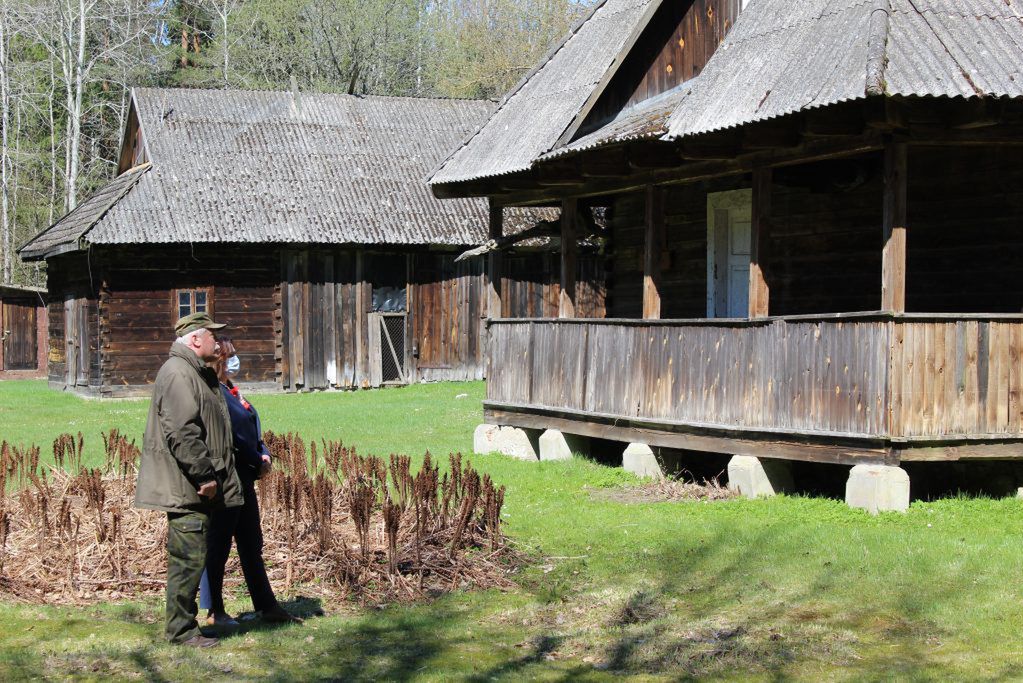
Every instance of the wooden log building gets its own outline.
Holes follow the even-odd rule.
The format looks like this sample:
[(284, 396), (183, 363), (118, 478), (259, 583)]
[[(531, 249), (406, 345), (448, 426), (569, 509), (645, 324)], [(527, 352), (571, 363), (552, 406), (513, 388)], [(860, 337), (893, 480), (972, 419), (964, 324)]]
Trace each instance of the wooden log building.
[[(451, 148), (482, 123), (495, 106), (491, 102), (265, 92), (134, 89), (116, 178), (20, 250), (23, 260), (46, 260), (49, 291), (50, 384), (90, 395), (119, 396), (145, 393), (167, 353), (173, 321), (189, 312), (208, 311), (229, 327), (242, 361), (241, 381), (251, 388), (297, 390), (357, 388), (422, 381), (480, 379), (484, 373), (485, 319), (491, 311), (485, 259), (455, 260), (460, 251), (486, 241), (491, 220), (486, 202), (473, 199), (448, 202), (434, 198), (423, 180)], [(503, 274), (501, 290), (531, 294), (501, 311), (506, 316), (550, 314), (551, 306), (534, 305), (557, 297), (557, 257), (533, 239)], [(601, 257), (593, 253), (579, 271), (594, 283), (590, 314), (602, 316)], [(543, 212), (510, 209), (499, 216), (522, 229), (530, 228)]]
[(48, 353), (46, 290), (34, 287), (0, 285), (0, 377), (35, 373), (46, 370)]
[[(887, 0), (806, 1), (774, 0), (604, 0), (508, 95), (481, 130), (451, 154), (429, 180), (437, 197), (487, 197), (493, 210), (515, 206), (601, 207), (609, 218), (606, 319), (583, 320), (572, 309), (573, 252), (564, 248), (560, 316), (491, 320), (486, 422), (706, 452), (848, 464), (1023, 457), (1023, 21), (1012, 3)], [(563, 211), (564, 244), (572, 248), (575, 211)]]

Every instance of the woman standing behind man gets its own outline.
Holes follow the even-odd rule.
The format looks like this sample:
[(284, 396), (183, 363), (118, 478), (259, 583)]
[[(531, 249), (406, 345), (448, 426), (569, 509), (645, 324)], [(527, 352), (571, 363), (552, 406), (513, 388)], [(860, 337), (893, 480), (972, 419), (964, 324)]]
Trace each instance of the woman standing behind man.
[(296, 622), (301, 621), (288, 613), (278, 602), (271, 587), (262, 555), (263, 541), (255, 481), (271, 470), (271, 456), (263, 440), (258, 413), (233, 384), (232, 379), (240, 371), (240, 360), (231, 339), (221, 338), (220, 352), (214, 364), (229, 411), (233, 437), (236, 467), (244, 494), (244, 506), (217, 510), (211, 515), (207, 549), (207, 562), (200, 586), (200, 607), (208, 610), (208, 625), (233, 626), (239, 624), (226, 611), (223, 599), (223, 584), (226, 564), (233, 540), (236, 544), (242, 570), (254, 608), (266, 622)]

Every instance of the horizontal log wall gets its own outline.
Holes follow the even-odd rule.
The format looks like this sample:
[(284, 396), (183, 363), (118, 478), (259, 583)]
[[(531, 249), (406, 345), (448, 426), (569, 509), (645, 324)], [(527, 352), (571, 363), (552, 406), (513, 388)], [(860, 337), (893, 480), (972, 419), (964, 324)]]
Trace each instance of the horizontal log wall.
[(770, 321), (765, 323), (684, 321), (662, 323), (614, 322), (503, 321), (490, 325), (491, 349), (487, 400), (499, 403), (536, 406), (631, 418), (636, 417), (724, 429), (769, 430), (795, 433), (881, 436), (887, 433), (887, 386), (890, 327), (885, 320), (833, 321)]
[(153, 246), (145, 248), (94, 249), (93, 273), (103, 284), (99, 298), (99, 316), (102, 339), (101, 357), (102, 392), (117, 393), (152, 384), (174, 340), (173, 325), (178, 313), (173, 293), (179, 289), (209, 288), (211, 309), (215, 320), (229, 325), (223, 333), (233, 339), (242, 363), (239, 381), (249, 383), (273, 382), (275, 378), (273, 314), (274, 310), (273, 287), (279, 272), (275, 251), (261, 248), (234, 247), (213, 249), (206, 247)]
[[(877, 310), (880, 300), (881, 222), (881, 184), (879, 158), (873, 155), (841, 162), (824, 162), (775, 171), (771, 192), (771, 237), (766, 249), (770, 256), (764, 265), (770, 289), (770, 314), (785, 315)], [(693, 318), (707, 315), (707, 205), (709, 193), (752, 187), (750, 178), (740, 177), (726, 180), (667, 187), (665, 191), (665, 253), (660, 254), (662, 318)], [(610, 220), (612, 239), (608, 296), (608, 317), (642, 318), (642, 300), (645, 194), (633, 193), (615, 197)]]
[[(560, 286), (560, 260), (558, 252), (526, 252), (505, 256), (502, 283), (502, 310), (499, 317), (512, 318), (539, 317), (558, 317)], [(604, 255), (585, 251), (577, 256), (575, 317), (588, 318), (605, 318), (606, 283)]]
[(907, 172), (908, 191), (907, 230), (906, 303), (908, 311), (931, 312), (992, 312), (1017, 313), (1023, 310), (1023, 250), (1020, 245), (1023, 228), (1023, 169), (1018, 146), (956, 148), (910, 147)]

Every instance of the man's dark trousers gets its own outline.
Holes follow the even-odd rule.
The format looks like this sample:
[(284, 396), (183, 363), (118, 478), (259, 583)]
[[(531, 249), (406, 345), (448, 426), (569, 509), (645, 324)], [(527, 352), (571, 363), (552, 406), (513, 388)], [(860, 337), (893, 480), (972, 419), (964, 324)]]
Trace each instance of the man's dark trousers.
[(209, 526), (209, 515), (203, 512), (168, 513), (168, 531), (167, 546), (168, 552), (166, 622), (166, 636), (169, 641), (179, 643), (201, 634), (196, 618), (197, 613), (196, 596), (206, 560), (207, 537)]

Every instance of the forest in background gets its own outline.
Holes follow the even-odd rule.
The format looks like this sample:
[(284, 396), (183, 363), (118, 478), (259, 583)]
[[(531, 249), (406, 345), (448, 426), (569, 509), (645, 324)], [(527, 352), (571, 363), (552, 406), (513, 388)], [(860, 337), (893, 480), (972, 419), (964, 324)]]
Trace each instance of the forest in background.
[(497, 98), (520, 80), (584, 12), (590, 0), (0, 0), (0, 284), (45, 284), (44, 265), (20, 263), (15, 249), (59, 218), (114, 175), (131, 86), (280, 90), (295, 87), (305, 91), (428, 97)]

